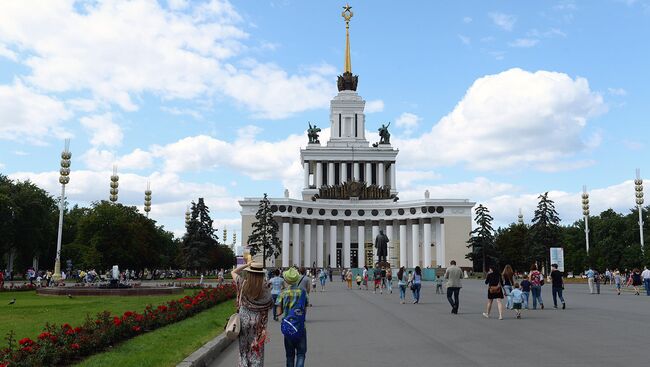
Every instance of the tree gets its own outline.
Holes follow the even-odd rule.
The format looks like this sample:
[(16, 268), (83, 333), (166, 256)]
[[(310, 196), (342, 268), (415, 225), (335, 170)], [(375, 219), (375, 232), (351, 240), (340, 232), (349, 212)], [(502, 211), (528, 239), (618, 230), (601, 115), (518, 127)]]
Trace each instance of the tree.
[(273, 213), (270, 207), (270, 204), (266, 192), (259, 204), (259, 208), (255, 216), (256, 220), (252, 225), (253, 229), (252, 233), (248, 239), (248, 243), (250, 254), (254, 256), (261, 251), (263, 255), (263, 263), (265, 267), (267, 255), (275, 257), (279, 256), (281, 245), (278, 236), (279, 227), (276, 221), (273, 217)]
[(528, 255), (526, 252), (526, 243), (528, 236), (528, 228), (525, 224), (513, 223), (508, 227), (504, 229), (500, 228), (496, 231), (495, 242), (496, 251), (501, 264), (510, 264), (515, 271), (527, 271), (530, 264), (528, 261)]
[(528, 249), (533, 261), (535, 261), (548, 270), (547, 265), (546, 258), (549, 251), (550, 247), (560, 245), (561, 236), (559, 223), (560, 219), (554, 206), (554, 202), (548, 198), (548, 191), (538, 197), (539, 201), (538, 205), (535, 211), (530, 230), (530, 240), (528, 241), (529, 247)]
[(488, 261), (492, 264), (496, 263), (496, 257), (494, 231), (491, 225), (493, 218), (489, 213), (488, 208), (480, 204), (475, 210), (475, 222), (477, 223), (478, 227), (471, 231), (467, 247), (472, 249), (472, 251), (466, 255), (466, 258), (472, 260), (476, 267), (476, 263), (479, 259), (482, 264), (482, 272), (487, 272)]

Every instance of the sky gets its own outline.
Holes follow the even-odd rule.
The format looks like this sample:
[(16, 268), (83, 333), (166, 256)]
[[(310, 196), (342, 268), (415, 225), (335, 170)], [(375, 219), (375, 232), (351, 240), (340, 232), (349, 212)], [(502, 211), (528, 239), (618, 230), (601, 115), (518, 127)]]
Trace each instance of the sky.
[[(191, 201), (204, 196), (219, 232), (227, 227), (229, 236), (240, 232), (239, 200), (245, 197), (282, 197), (285, 187), (298, 199), (303, 179), (298, 150), (306, 145), (307, 121), (324, 128), (321, 142), (329, 135), (329, 101), (336, 95), (336, 75), (343, 72), (345, 33), (341, 1), (230, 1), (138, 0), (134, 1), (10, 1), (0, 2), (0, 172), (18, 180), (30, 180), (59, 196), (58, 171), (64, 139), (71, 138), (72, 172), (66, 190), (68, 202), (83, 205), (109, 198), (109, 177), (114, 164), (120, 177), (119, 202), (142, 208), (147, 180), (153, 192), (151, 217), (179, 236), (184, 232), (184, 212)], [(633, 207), (635, 167), (649, 175), (650, 95), (650, 0), (555, 1), (533, 2), (509, 1), (358, 1), (350, 2), (354, 15), (350, 24), (352, 71), (359, 76), (358, 93), (365, 99), (368, 140), (378, 140), (376, 128), (391, 121), (392, 144), (398, 149), (397, 187), (401, 200), (422, 198), (427, 189), (433, 198), (466, 198), (489, 207), (499, 227), (515, 221), (520, 208), (529, 223), (539, 194), (548, 191), (565, 225), (581, 218), (580, 195), (584, 184), (590, 193), (592, 214), (610, 208), (625, 214)]]

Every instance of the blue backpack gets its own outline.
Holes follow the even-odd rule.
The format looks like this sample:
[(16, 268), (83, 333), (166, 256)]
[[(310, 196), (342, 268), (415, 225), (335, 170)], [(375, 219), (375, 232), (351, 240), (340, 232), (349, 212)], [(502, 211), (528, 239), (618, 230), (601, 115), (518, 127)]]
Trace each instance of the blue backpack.
[(284, 317), (281, 322), (281, 331), (284, 336), (293, 340), (299, 339), (304, 335), (305, 329), (305, 318), (306, 296), (305, 291), (297, 285), (291, 289), (300, 289), (300, 295), (298, 301), (288, 311), (287, 316)]

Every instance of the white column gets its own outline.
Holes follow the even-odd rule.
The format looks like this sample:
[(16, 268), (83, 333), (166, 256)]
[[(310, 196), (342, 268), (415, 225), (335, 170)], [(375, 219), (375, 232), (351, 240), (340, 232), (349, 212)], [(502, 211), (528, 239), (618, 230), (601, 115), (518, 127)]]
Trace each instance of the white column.
[(341, 162), (340, 165), (340, 183), (345, 183), (347, 180), (347, 163), (345, 162)]
[(304, 189), (309, 188), (309, 162), (307, 161), (303, 163), (304, 173)]
[[(364, 178), (365, 176), (365, 183), (366, 181), (368, 185), (372, 184), (372, 165), (370, 162), (366, 162), (365, 167)], [(373, 240), (374, 242), (374, 237)]]
[(329, 162), (328, 164), (327, 177), (328, 185), (332, 186), (333, 185), (335, 184), (334, 162)]
[(419, 238), (419, 223), (417, 219), (412, 222), (412, 255), (413, 267), (420, 265), (420, 261)]
[(363, 221), (359, 221), (357, 222), (358, 226), (358, 267), (362, 269), (365, 265), (365, 222)]
[(360, 169), (359, 164), (358, 162), (354, 162), (353, 165), (353, 180), (354, 180), (358, 181), (360, 177)]
[(435, 234), (435, 240), (436, 260), (436, 264), (437, 266), (446, 267), (445, 263), (441, 261), (443, 256), (442, 251), (443, 251), (443, 247), (441, 244), (441, 229), (440, 218), (435, 218), (434, 220)]
[(303, 262), (304, 266), (308, 268), (311, 267), (311, 224), (312, 223), (308, 222), (304, 224), (304, 249)]
[(407, 256), (407, 230), (406, 221), (402, 220), (399, 224), (400, 249), (400, 256), (399, 263), (400, 267), (405, 266), (403, 267), (408, 267)]
[(336, 255), (337, 233), (337, 222), (335, 221), (330, 221), (330, 229), (329, 244), (330, 264), (333, 268), (336, 267)]
[(392, 162), (390, 166), (390, 180), (391, 190), (396, 190), (396, 169), (395, 162)]
[(323, 179), (322, 162), (317, 162), (316, 165), (316, 175), (315, 184), (317, 189), (321, 187), (323, 184)]
[(377, 185), (380, 186), (384, 186), (385, 183), (384, 182), (385, 175), (384, 168), (384, 164), (383, 162), (379, 162), (377, 165)]
[(379, 259), (378, 257), (377, 250), (374, 246), (375, 240), (379, 233), (379, 225), (378, 221), (372, 221), (372, 237), (371, 241), (373, 244), (373, 266), (377, 263)]
[(431, 222), (431, 218), (425, 218), (423, 226), (423, 236), (424, 258), (423, 265), (425, 268), (431, 266), (431, 235), (432, 231)]
[(317, 223), (316, 239), (317, 247), (317, 267), (322, 268), (324, 267), (324, 229), (323, 222), (319, 220)]
[(391, 221), (387, 221), (386, 226), (386, 233), (385, 233), (389, 240), (389, 244), (387, 250), (387, 259), (391, 266), (392, 267), (394, 266), (391, 260), (392, 252), (391, 248), (394, 246), (393, 237), (394, 239), (393, 232), (393, 222)]
[(344, 222), (343, 245), (342, 253), (343, 257), (342, 262), (344, 268), (350, 268), (350, 264), (351, 234), (350, 221), (346, 221)]
[(286, 268), (290, 266), (289, 258), (290, 254), (290, 225), (289, 218), (283, 218), (282, 221), (282, 267)]
[(441, 239), (440, 237), (441, 255), (441, 260), (442, 266), (446, 268), (446, 264), (447, 264), (446, 260), (446, 256), (445, 235), (445, 229), (444, 218), (440, 218), (440, 233)]
[(293, 228), (293, 255), (292, 264), (295, 265), (300, 266), (300, 250), (301, 246), (300, 239), (300, 220), (298, 219), (294, 219)]

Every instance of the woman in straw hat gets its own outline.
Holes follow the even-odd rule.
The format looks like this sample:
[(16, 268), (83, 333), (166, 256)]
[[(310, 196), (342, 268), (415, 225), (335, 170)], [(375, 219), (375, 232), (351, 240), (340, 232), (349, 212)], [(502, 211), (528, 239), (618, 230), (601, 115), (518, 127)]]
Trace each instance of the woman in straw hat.
[(268, 311), (273, 305), (271, 294), (264, 278), (264, 270), (261, 263), (250, 263), (241, 266), (232, 271), (232, 277), (236, 284), (238, 292), (239, 306), (239, 315), (241, 322), (241, 330), (239, 336), (239, 346), (240, 352), (239, 367), (260, 367), (264, 365), (264, 345), (266, 341), (266, 330), (268, 319)]

